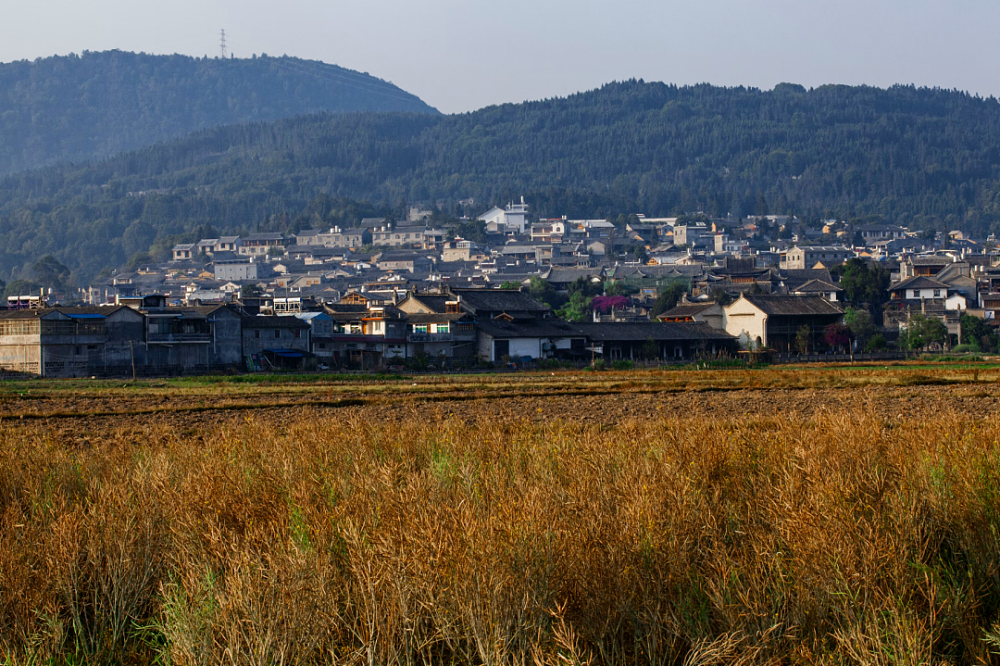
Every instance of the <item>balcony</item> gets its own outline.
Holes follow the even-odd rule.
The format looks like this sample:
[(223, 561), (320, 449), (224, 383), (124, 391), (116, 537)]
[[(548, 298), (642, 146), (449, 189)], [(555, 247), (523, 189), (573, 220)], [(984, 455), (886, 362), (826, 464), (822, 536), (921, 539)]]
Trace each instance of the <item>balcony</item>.
[(453, 333), (408, 333), (408, 341), (414, 343), (452, 342), (455, 338)]
[(151, 344), (209, 344), (212, 340), (211, 333), (158, 333), (150, 332), (147, 336), (147, 342)]

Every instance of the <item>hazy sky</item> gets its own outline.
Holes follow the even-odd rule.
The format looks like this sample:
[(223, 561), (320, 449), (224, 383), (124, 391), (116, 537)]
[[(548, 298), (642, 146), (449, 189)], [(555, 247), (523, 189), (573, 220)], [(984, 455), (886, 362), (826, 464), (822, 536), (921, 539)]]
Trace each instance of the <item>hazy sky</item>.
[(219, 28), (226, 28), (231, 51), (240, 57), (286, 54), (338, 64), (389, 80), (445, 112), (469, 111), (491, 104), (566, 95), (620, 79), (641, 78), (682, 84), (704, 82), (770, 88), (782, 80), (813, 86), (825, 83), (872, 84), (914, 83), (1000, 96), (1000, 39), (1000, 3), (995, 0), (685, 0), (618, 0), (612, 3), (593, 0), (424, 0), (155, 0), (6, 0), (0, 8), (0, 62), (91, 50), (119, 49), (152, 53), (217, 54)]

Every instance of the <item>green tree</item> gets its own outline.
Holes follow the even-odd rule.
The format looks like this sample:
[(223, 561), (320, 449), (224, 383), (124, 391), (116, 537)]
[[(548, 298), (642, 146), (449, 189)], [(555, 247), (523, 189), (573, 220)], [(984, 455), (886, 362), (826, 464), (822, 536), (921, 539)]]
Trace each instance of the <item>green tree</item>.
[(797, 329), (794, 341), (794, 347), (799, 354), (807, 354), (811, 351), (812, 343), (811, 328), (807, 325), (803, 325)]
[(581, 291), (577, 291), (571, 295), (567, 303), (561, 308), (555, 311), (556, 315), (569, 321), (578, 322), (585, 322), (590, 318), (592, 297), (586, 295)]
[(3, 294), (5, 299), (11, 296), (34, 295), (38, 295), (40, 290), (40, 286), (32, 282), (25, 280), (15, 280), (6, 284)]
[(688, 286), (683, 283), (676, 282), (661, 290), (653, 304), (650, 313), (653, 318), (675, 307), (684, 294), (688, 290)]
[(649, 337), (642, 346), (640, 353), (641, 358), (648, 360), (655, 360), (659, 355), (659, 346), (653, 338)]
[(604, 286), (602, 282), (598, 281), (594, 281), (585, 277), (579, 277), (567, 286), (567, 294), (571, 296), (577, 293), (581, 293), (588, 297), (600, 296), (604, 291)]
[(725, 289), (718, 287), (712, 289), (711, 294), (712, 300), (722, 306), (726, 306), (733, 302), (733, 298)]
[(870, 312), (881, 312), (881, 306), (887, 298), (887, 290), (890, 285), (891, 274), (880, 263), (872, 266), (858, 258), (852, 258), (839, 268), (840, 278), (840, 287), (844, 290), (846, 300), (855, 307), (867, 306)]
[(926, 349), (935, 343), (942, 344), (948, 339), (948, 333), (946, 325), (938, 319), (920, 314), (913, 314), (905, 325), (902, 337), (905, 347), (911, 350), (919, 350)]
[(993, 352), (997, 347), (997, 337), (990, 328), (986, 321), (978, 317), (967, 314), (963, 314), (960, 319), (961, 334), (959, 343), (973, 345), (982, 351)]
[(856, 340), (859, 348), (864, 348), (865, 344), (875, 335), (876, 330), (872, 316), (868, 311), (848, 306), (845, 311), (844, 322), (848, 329), (852, 338)]
[(509, 280), (502, 283), (499, 288), (502, 289), (506, 289), (519, 290), (524, 286), (520, 283), (515, 281), (509, 281)]
[(528, 290), (528, 294), (533, 298), (547, 305), (554, 310), (560, 307), (565, 303), (567, 299), (558, 294), (551, 284), (536, 275), (532, 275), (529, 279)]
[(864, 347), (864, 352), (877, 352), (887, 350), (887, 343), (885, 338), (881, 333), (876, 333), (868, 340)]
[(262, 296), (264, 293), (264, 289), (259, 284), (251, 283), (243, 286), (240, 291), (241, 298), (254, 298)]
[(70, 270), (64, 265), (51, 255), (45, 255), (33, 264), (31, 269), (32, 275), (42, 286), (51, 287), (57, 290), (61, 290), (65, 288), (70, 276)]

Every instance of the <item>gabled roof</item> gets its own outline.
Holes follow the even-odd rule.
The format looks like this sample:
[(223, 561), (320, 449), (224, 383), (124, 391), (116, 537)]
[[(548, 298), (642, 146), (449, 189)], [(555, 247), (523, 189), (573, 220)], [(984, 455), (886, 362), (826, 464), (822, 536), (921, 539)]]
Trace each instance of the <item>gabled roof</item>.
[(824, 280), (815, 280), (815, 279), (804, 283), (795, 288), (794, 291), (799, 292), (821, 292), (842, 291), (840, 287)]
[(953, 259), (947, 256), (933, 255), (928, 255), (924, 256), (914, 256), (909, 258), (910, 265), (939, 266), (944, 266), (953, 263)]
[(285, 237), (280, 233), (258, 233), (249, 235), (242, 239), (246, 241), (267, 241), (271, 240), (276, 241), (284, 241)]
[(829, 283), (833, 283), (833, 279), (829, 270), (825, 268), (821, 269), (782, 269), (780, 273), (789, 290), (794, 291), (801, 285), (813, 280), (818, 280)]
[(549, 306), (536, 300), (527, 294), (519, 290), (490, 289), (478, 288), (449, 288), (451, 295), (461, 296), (463, 307), (475, 314), (479, 312), (527, 312), (544, 313), (550, 310)]
[(545, 279), (550, 282), (561, 283), (571, 283), (580, 278), (589, 279), (602, 277), (604, 273), (603, 268), (573, 268), (551, 267), (543, 277)]
[(433, 294), (427, 294), (411, 293), (407, 298), (427, 308), (430, 312), (437, 313), (444, 313), (446, 310), (446, 303), (454, 298), (448, 296)]
[(707, 324), (698, 322), (641, 322), (625, 323), (583, 323), (578, 325), (579, 329), (594, 341), (608, 342), (613, 341), (644, 341), (650, 339), (657, 341), (713, 340), (732, 341), (735, 337), (723, 330), (714, 328)]
[(414, 324), (420, 324), (444, 322), (456, 322), (470, 317), (466, 312), (460, 313), (418, 313), (414, 314), (404, 313), (404, 317), (407, 322)]
[(660, 314), (657, 318), (691, 317), (713, 308), (717, 307), (717, 303), (713, 302), (705, 303), (688, 303), (680, 304), (671, 309)]
[(494, 338), (550, 338), (583, 337), (583, 333), (579, 330), (578, 326), (559, 319), (539, 319), (507, 321), (506, 319), (492, 319), (476, 323), (477, 329)]
[(816, 296), (760, 295), (756, 294), (749, 294), (744, 292), (741, 296), (741, 300), (746, 300), (768, 315), (788, 316), (807, 315), (838, 315), (843, 314), (843, 310), (823, 298)]
[(924, 276), (915, 276), (901, 281), (891, 286), (887, 291), (898, 291), (908, 289), (937, 289), (948, 290), (948, 285), (930, 277)]

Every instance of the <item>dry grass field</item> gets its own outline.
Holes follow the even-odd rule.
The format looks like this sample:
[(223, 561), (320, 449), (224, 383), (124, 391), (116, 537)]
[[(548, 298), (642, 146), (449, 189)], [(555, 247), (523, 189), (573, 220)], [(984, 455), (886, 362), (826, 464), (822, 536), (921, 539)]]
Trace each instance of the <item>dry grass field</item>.
[(895, 366), (550, 373), (433, 377), (237, 377), (141, 381), (26, 381), (0, 385), (0, 664), (835, 664), (972, 664), (1000, 662), (1000, 366), (904, 364)]

